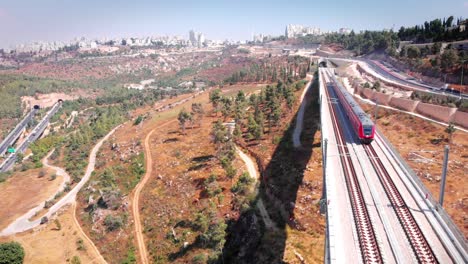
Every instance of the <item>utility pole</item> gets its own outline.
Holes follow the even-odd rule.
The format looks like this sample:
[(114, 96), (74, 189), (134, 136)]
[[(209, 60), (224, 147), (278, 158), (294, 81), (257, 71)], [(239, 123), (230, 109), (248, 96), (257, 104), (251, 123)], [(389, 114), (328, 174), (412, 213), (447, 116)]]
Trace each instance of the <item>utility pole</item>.
[(441, 208), (443, 205), (445, 189), (446, 177), (447, 172), (448, 160), (449, 149), (450, 149), (448, 145), (446, 145), (444, 151), (444, 157), (442, 175), (440, 190), (440, 194), (439, 201)]
[(328, 139), (324, 139), (323, 147), (322, 160), (323, 158), (322, 165), (323, 172), (322, 183), (322, 194), (320, 206), (320, 210), (321, 214), (325, 214), (326, 212), (327, 201), (326, 200), (326, 176), (327, 156), (327, 149)]
[(460, 90), (459, 99), (461, 99), (463, 84), (464, 73), (465, 63), (468, 60), (464, 60), (462, 63), (462, 68), (461, 81), (461, 85)]
[(378, 100), (377, 98), (375, 105), (374, 118), (374, 123), (377, 123), (378, 105), (379, 107)]
[(463, 80), (464, 70), (465, 62), (467, 61), (463, 61), (462, 64), (462, 71), (461, 76), (460, 85), (463, 85)]

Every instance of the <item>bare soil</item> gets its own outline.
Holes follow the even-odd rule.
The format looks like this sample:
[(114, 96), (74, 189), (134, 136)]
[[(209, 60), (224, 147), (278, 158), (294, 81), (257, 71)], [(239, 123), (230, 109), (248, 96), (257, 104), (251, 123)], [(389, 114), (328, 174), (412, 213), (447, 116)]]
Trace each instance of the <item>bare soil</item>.
[[(303, 263), (301, 257), (307, 263), (323, 263), (325, 227), (324, 217), (319, 214), (319, 202), (322, 190), (322, 178), (321, 155), (318, 104), (317, 106), (318, 91), (312, 87), (306, 97), (308, 103), (304, 117), (304, 127), (301, 137), (302, 148), (296, 149), (292, 147), (292, 136), (299, 104), (295, 105), (292, 110), (283, 109), (283, 115), (281, 120), (271, 133), (267, 133), (262, 140), (255, 142), (246, 141), (247, 148), (260, 160), (260, 169), (262, 173), (262, 183), (261, 190), (267, 190), (260, 193), (270, 216), (277, 224), (280, 230), (267, 230), (261, 239), (257, 251), (265, 251), (261, 253), (255, 253), (255, 257), (266, 262), (274, 262), (283, 261), (287, 263)], [(299, 98), (301, 91), (297, 91), (295, 97)]]
[[(67, 263), (71, 260), (73, 256), (78, 256), (82, 263), (101, 263), (95, 252), (85, 238), (81, 236), (79, 231), (73, 219), (72, 207), (70, 206), (64, 208), (57, 218), (61, 226), (60, 231), (52, 219), (48, 224), (42, 225), (31, 231), (7, 237), (0, 237), (0, 242), (15, 241), (19, 242), (23, 247), (25, 251), (25, 258), (24, 263), (44, 264), (53, 263)], [(83, 248), (79, 247), (79, 240), (82, 240)]]
[[(56, 192), (62, 181), (62, 177), (58, 175), (55, 180), (51, 181), (50, 177), (55, 171), (43, 168), (45, 169), (34, 169), (23, 172), (17, 172), (4, 182), (0, 184), (0, 230), (6, 227), (16, 218), (28, 212), (28, 211), (47, 199)], [(41, 170), (45, 172), (45, 176), (40, 178), (39, 174)]]

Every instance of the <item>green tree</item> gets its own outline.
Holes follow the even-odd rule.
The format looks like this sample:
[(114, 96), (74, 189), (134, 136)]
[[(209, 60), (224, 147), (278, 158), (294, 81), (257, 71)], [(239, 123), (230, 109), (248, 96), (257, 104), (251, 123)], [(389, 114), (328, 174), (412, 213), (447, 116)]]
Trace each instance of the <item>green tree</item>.
[(453, 135), (456, 130), (456, 129), (453, 123), (450, 123), (445, 130), (445, 132), (448, 134), (449, 140), (450, 145), (452, 142)]
[(178, 118), (179, 123), (182, 130), (182, 133), (185, 134), (186, 124), (187, 122), (192, 120), (192, 115), (183, 108), (179, 113)]
[(440, 53), (441, 48), (442, 44), (440, 42), (436, 42), (432, 45), (431, 49), (431, 53), (436, 55)]
[(0, 264), (19, 264), (23, 263), (25, 254), (24, 251), (23, 247), (17, 242), (7, 242), (9, 243), (4, 243), (0, 244)]
[(233, 104), (232, 103), (232, 99), (228, 97), (223, 97), (221, 101), (222, 103), (221, 111), (224, 118), (224, 120), (232, 114), (232, 108)]
[(235, 102), (238, 103), (242, 103), (246, 102), (246, 98), (245, 93), (241, 90), (237, 93)]
[(407, 54), (408, 58), (414, 59), (415, 58), (419, 58), (421, 54), (421, 53), (420, 49), (414, 46), (409, 46), (407, 50)]
[(376, 91), (380, 92), (381, 88), (381, 85), (379, 81), (376, 81), (372, 87), (372, 89), (376, 90)]
[(193, 103), (192, 106), (192, 116), (195, 116), (199, 126), (201, 127), (201, 122), (202, 124), (203, 117), (205, 113), (204, 109), (201, 103)]
[(212, 134), (213, 142), (219, 147), (220, 144), (227, 142), (227, 140), (228, 136), (226, 127), (225, 127), (221, 121), (222, 120), (218, 120), (213, 126), (212, 130)]
[(24, 158), (24, 154), (20, 152), (17, 152), (16, 155), (16, 162), (20, 164), (21, 164)]
[(210, 102), (211, 102), (213, 107), (213, 111), (215, 114), (216, 115), (219, 110), (219, 108), (218, 108), (222, 98), (221, 91), (220, 89), (216, 89), (211, 92), (210, 92), (209, 96)]
[(134, 125), (136, 125), (140, 124), (143, 120), (143, 116), (141, 115), (139, 115), (136, 119), (134, 123)]
[(113, 231), (118, 229), (122, 227), (123, 225), (123, 220), (121, 216), (119, 216), (107, 215), (104, 220), (104, 224), (106, 227), (108, 231)]
[(450, 70), (458, 61), (459, 60), (458, 55), (455, 50), (451, 49), (448, 49), (444, 51), (444, 52), (441, 56), (441, 67), (446, 71)]
[(247, 127), (248, 125), (248, 131), (249, 137), (253, 139), (257, 139), (257, 140), (261, 138), (263, 133), (261, 128), (257, 123), (254, 118), (252, 114), (249, 114), (248, 118), (248, 122)]

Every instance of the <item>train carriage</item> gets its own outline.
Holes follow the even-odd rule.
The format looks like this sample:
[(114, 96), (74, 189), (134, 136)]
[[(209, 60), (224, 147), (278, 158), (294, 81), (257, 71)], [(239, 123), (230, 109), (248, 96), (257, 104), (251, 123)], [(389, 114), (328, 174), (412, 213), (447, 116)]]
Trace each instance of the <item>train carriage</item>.
[(371, 120), (367, 115), (355, 101), (351, 94), (337, 81), (335, 76), (331, 76), (334, 80), (335, 84), (333, 86), (334, 91), (338, 98), (346, 113), (355, 133), (363, 144), (370, 144), (374, 138), (375, 130), (374, 124)]

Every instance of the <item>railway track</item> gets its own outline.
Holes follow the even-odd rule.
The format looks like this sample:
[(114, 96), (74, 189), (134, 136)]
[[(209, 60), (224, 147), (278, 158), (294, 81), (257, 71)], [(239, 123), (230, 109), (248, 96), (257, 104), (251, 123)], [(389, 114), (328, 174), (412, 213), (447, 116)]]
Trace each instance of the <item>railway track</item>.
[[(348, 147), (347, 146), (344, 138), (342, 129), (338, 124), (334, 106), (328, 101), (329, 106), (333, 122), (333, 126), (336, 133), (336, 138), (341, 162), (343, 166), (344, 174), (350, 200), (355, 223), (359, 240), (359, 244), (361, 249), (361, 255), (364, 263), (383, 263), (382, 255), (377, 240), (376, 234), (371, 220), (369, 214), (363, 194), (358, 181), (356, 171), (353, 164)], [(328, 88), (326, 89), (327, 97), (329, 98)]]
[(420, 228), (405, 202), (402, 196), (395, 185), (388, 171), (385, 167), (382, 161), (378, 157), (377, 152), (371, 144), (363, 146), (378, 176), (381, 183), (394, 209), (400, 223), (419, 262), (424, 263), (438, 263), (434, 253), (432, 250)]

